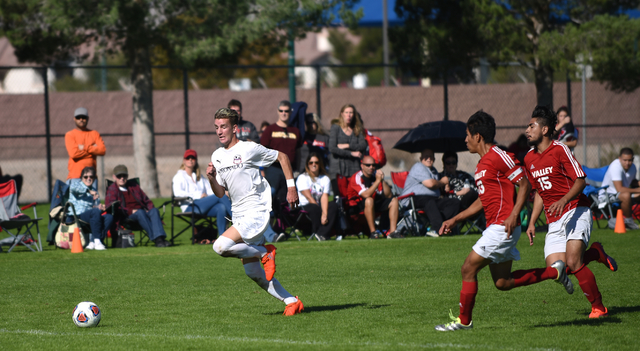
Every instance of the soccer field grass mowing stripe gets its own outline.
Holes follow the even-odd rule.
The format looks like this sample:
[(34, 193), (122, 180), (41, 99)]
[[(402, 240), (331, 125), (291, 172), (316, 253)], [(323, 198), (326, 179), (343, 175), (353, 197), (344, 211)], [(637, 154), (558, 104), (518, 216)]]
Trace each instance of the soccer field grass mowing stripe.
[(53, 332), (41, 330), (14, 330), (0, 329), (0, 333), (9, 334), (28, 334), (50, 336), (70, 336), (89, 337), (94, 336), (98, 337), (123, 338), (166, 338), (192, 340), (203, 339), (245, 343), (264, 344), (281, 344), (298, 345), (302, 346), (306, 345), (310, 346), (315, 345), (341, 347), (339, 346), (386, 347), (401, 347), (431, 349), (458, 349), (519, 350), (542, 351), (562, 351), (562, 349), (530, 348), (497, 347), (493, 345), (469, 344), (440, 343), (434, 344), (428, 343), (422, 344), (400, 343), (391, 343), (359, 342), (342, 344), (323, 341), (307, 341), (275, 339), (265, 339), (242, 337), (212, 336), (206, 335), (182, 335), (178, 336), (128, 333), (111, 333), (95, 332), (91, 333), (77, 332)]

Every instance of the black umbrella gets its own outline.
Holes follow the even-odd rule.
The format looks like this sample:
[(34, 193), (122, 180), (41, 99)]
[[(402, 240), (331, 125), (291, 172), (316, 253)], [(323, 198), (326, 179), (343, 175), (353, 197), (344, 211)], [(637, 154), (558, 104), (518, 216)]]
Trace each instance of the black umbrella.
[(446, 120), (440, 121), (425, 123), (411, 130), (405, 135), (395, 144), (394, 148), (412, 153), (422, 152), (424, 149), (428, 148), (436, 152), (454, 151), (453, 152), (467, 151), (465, 140), (466, 136), (466, 123), (459, 121), (452, 121)]

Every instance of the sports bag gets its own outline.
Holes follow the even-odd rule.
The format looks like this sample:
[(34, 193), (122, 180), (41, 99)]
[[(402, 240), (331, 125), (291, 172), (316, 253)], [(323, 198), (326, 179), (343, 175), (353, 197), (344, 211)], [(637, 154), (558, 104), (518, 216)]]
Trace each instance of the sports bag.
[(387, 162), (386, 156), (380, 137), (375, 136), (365, 129), (365, 139), (367, 142), (369, 151), (369, 155), (373, 158), (378, 167), (383, 167)]
[[(62, 249), (70, 249), (72, 245), (73, 236), (75, 229), (79, 229), (81, 242), (83, 248), (87, 245), (88, 239), (82, 231), (78, 226), (78, 221), (73, 204), (67, 202), (64, 207), (62, 211), (57, 213), (58, 216), (61, 216), (62, 220), (56, 232), (55, 239), (55, 245)], [(70, 224), (66, 224), (64, 220), (67, 209), (71, 205), (74, 221), (74, 222)]]

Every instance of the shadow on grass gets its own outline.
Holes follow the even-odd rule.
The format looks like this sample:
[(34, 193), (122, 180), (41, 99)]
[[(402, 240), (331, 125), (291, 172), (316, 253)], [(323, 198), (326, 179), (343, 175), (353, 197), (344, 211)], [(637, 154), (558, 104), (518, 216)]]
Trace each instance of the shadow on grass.
[[(305, 306), (302, 313), (307, 313), (320, 312), (331, 311), (342, 310), (361, 307), (367, 309), (377, 309), (390, 306), (391, 305), (376, 305), (364, 303), (360, 303), (356, 304), (335, 305), (321, 306)], [(266, 315), (270, 315), (281, 314), (280, 312), (276, 313), (266, 313)]]
[(607, 324), (617, 323), (621, 323), (621, 319), (614, 316), (618, 314), (636, 312), (640, 311), (640, 306), (632, 306), (618, 307), (614, 306), (612, 307), (608, 307), (609, 316), (596, 319), (588, 319), (588, 315), (576, 320), (560, 322), (548, 324), (539, 324), (534, 327), (545, 327), (568, 326), (597, 326)]

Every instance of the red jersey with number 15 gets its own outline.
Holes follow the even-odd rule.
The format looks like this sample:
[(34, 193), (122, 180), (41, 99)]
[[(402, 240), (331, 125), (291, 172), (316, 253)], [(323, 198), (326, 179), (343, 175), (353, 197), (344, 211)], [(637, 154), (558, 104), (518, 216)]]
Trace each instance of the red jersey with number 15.
[[(533, 188), (537, 190), (543, 200), (544, 206), (547, 210), (551, 205), (559, 200), (568, 193), (577, 178), (584, 178), (585, 176), (581, 166), (575, 158), (568, 147), (562, 143), (554, 140), (549, 147), (543, 152), (539, 153), (533, 148), (525, 155), (525, 168), (528, 174)], [(590, 207), (585, 194), (581, 193), (567, 204), (560, 215), (554, 216), (545, 211), (548, 223), (554, 222), (561, 218), (565, 213), (580, 206)]]
[(512, 153), (507, 152), (494, 145), (488, 153), (481, 158), (476, 168), (474, 177), (487, 222), (487, 226), (493, 224), (502, 225), (512, 212), (515, 202), (516, 193), (514, 184), (518, 183), (526, 175), (519, 162)]

